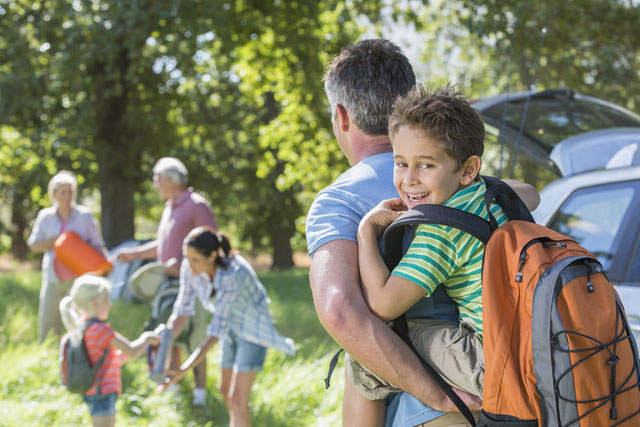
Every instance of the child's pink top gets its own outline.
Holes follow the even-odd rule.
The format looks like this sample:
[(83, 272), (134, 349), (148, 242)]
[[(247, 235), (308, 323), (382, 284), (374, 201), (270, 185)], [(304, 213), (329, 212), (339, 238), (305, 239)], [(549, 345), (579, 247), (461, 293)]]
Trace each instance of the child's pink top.
[[(109, 352), (104, 363), (98, 372), (98, 376), (100, 383), (101, 394), (115, 392), (119, 395), (122, 390), (120, 361), (115, 348), (110, 345), (111, 340), (114, 338), (115, 334), (109, 324), (102, 322), (96, 322), (90, 326), (85, 330), (84, 337), (86, 348), (88, 352), (91, 363), (94, 364), (99, 360), (103, 353), (107, 347)], [(94, 385), (88, 390), (87, 395), (93, 395), (97, 394), (95, 381)]]

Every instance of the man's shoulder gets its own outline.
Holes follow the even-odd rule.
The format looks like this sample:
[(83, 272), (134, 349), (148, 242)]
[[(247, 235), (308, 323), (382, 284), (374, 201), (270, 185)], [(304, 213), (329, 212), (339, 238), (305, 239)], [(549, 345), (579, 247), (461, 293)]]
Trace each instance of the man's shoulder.
[(386, 180), (393, 176), (393, 154), (389, 152), (371, 156), (362, 160), (344, 173), (336, 180), (336, 183), (357, 183), (365, 181), (378, 180)]
[(344, 173), (333, 183), (318, 193), (309, 210), (306, 221), (308, 249), (311, 255), (317, 248), (330, 241), (339, 239), (357, 242), (357, 230), (359, 222), (365, 214), (383, 200), (398, 196), (393, 183), (393, 159), (391, 153), (385, 153), (365, 159), (352, 167)]
[(208, 206), (209, 204), (205, 197), (191, 189), (189, 189), (189, 198), (192, 203), (198, 205), (203, 204)]
[(329, 196), (347, 199), (353, 202), (367, 198), (370, 195), (376, 199), (375, 205), (384, 198), (395, 197), (395, 189), (393, 186), (393, 162), (391, 153), (385, 153), (366, 158), (343, 173), (331, 184), (320, 191), (316, 197), (316, 200)]

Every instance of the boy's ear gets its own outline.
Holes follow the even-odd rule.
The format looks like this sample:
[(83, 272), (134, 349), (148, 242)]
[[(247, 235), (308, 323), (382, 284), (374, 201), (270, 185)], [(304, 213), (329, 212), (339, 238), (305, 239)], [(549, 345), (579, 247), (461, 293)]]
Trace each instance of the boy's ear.
[(347, 132), (349, 129), (350, 119), (349, 114), (345, 108), (345, 107), (340, 104), (336, 104), (335, 108), (336, 110), (336, 116), (335, 120), (337, 121), (337, 125), (342, 132)]
[(462, 166), (463, 171), (460, 180), (461, 184), (465, 186), (469, 185), (475, 180), (479, 173), (481, 166), (482, 162), (480, 157), (476, 155), (472, 155), (466, 160)]

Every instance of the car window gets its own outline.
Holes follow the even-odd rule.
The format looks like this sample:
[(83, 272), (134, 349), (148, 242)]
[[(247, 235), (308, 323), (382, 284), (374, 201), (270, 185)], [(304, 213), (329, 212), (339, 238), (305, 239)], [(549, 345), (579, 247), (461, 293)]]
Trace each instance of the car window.
[[(625, 279), (630, 282), (640, 282), (640, 243), (638, 243), (633, 253), (628, 273)], [(636, 237), (636, 243), (638, 240)]]
[(582, 189), (575, 192), (565, 201), (549, 227), (561, 233), (571, 237), (597, 257), (606, 269), (609, 267), (614, 254), (617, 237), (625, 232), (620, 228), (632, 212), (631, 206), (638, 188), (638, 182), (628, 182)]
[(540, 189), (561, 176), (560, 172), (546, 154), (543, 156), (536, 156), (535, 153), (527, 150), (527, 146), (523, 144), (518, 154), (513, 172), (513, 176), (510, 176), (514, 152), (514, 145), (509, 143), (501, 143), (500, 138), (500, 129), (485, 122), (485, 131), (484, 153), (482, 157), (482, 173), (493, 176), (500, 177), (511, 177), (530, 184)]
[[(618, 127), (635, 127), (640, 126), (640, 122), (635, 118), (621, 111), (602, 104), (583, 99), (559, 97), (530, 99), (523, 132), (523, 136), (533, 141), (548, 152), (559, 142), (572, 136), (594, 130)], [(509, 128), (519, 131), (526, 103), (524, 99), (510, 101), (505, 111), (504, 102), (484, 110), (481, 114), (499, 123), (503, 121)]]

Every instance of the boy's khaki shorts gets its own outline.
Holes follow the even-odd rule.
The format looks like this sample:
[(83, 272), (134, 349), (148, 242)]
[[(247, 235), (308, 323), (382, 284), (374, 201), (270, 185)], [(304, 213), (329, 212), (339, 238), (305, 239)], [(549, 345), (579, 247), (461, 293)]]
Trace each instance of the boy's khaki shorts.
[[(459, 324), (448, 321), (432, 319), (410, 319), (408, 323), (408, 336), (420, 354), (443, 378), (448, 383), (452, 386), (477, 396), (482, 396), (484, 369), (484, 359), (482, 343), (473, 326), (465, 322)], [(378, 400), (386, 398), (388, 394), (401, 391), (400, 389), (370, 372), (347, 354), (345, 360), (345, 365), (348, 375), (356, 389), (365, 397), (370, 400)]]

